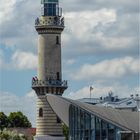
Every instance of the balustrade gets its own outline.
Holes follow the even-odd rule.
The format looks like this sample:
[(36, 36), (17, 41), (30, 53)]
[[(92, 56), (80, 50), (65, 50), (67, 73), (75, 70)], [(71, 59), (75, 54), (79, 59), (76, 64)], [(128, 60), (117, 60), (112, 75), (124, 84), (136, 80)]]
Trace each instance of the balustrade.
[(56, 17), (49, 19), (47, 19), (43, 18), (45, 19), (36, 18), (35, 22), (35, 26), (47, 25), (50, 26), (64, 26), (64, 18), (62, 17)]
[(50, 86), (63, 87), (67, 87), (67, 81), (63, 80), (65, 81), (56, 80), (54, 79), (44, 80), (46, 81), (40, 80), (33, 78), (32, 83), (33, 88), (34, 87), (39, 86), (48, 86), (52, 87)]

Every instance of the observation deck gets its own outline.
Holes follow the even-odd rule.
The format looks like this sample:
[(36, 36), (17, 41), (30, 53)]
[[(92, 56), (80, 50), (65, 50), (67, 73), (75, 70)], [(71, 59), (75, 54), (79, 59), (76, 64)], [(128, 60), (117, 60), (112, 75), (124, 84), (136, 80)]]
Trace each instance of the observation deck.
[[(64, 81), (57, 80), (53, 79), (43, 80), (45, 81), (36, 79), (33, 78), (32, 83), (32, 89), (37, 90), (40, 88), (41, 89), (47, 89), (45, 90), (47, 94), (48, 92), (49, 94), (50, 88), (52, 93), (53, 92), (56, 91), (57, 94), (58, 92), (58, 94), (62, 92), (63, 93), (66, 88), (67, 90), (68, 86), (67, 81), (64, 80)], [(53, 88), (53, 91), (52, 90)]]
[(35, 23), (35, 27), (37, 28), (43, 26), (58, 26), (56, 27), (60, 26), (58, 27), (64, 27), (64, 17), (56, 17), (58, 16), (54, 17), (47, 17), (41, 16), (40, 18), (36, 18)]

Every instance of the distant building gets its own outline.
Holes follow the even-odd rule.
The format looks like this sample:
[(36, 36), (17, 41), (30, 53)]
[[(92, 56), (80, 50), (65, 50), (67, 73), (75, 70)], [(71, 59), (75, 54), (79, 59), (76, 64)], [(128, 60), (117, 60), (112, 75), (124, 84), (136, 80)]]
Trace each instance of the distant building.
[(70, 131), (70, 135), (69, 136), (70, 140), (139, 140), (139, 136), (140, 132), (139, 127), (139, 118), (140, 112), (133, 111), (127, 110), (120, 110), (112, 108), (108, 108), (103, 106), (98, 106), (85, 103), (75, 100), (67, 99), (60, 96), (51, 95), (47, 95), (48, 102), (55, 112), (64, 123), (68, 126)]
[(96, 98), (87, 98), (79, 99), (79, 101), (95, 105), (100, 106), (110, 107), (118, 109), (122, 109), (136, 111), (140, 111), (140, 98), (137, 94), (135, 97), (131, 95), (131, 97), (125, 98), (120, 98), (117, 96), (112, 96), (114, 95), (109, 93), (109, 95), (103, 98), (104, 97)]

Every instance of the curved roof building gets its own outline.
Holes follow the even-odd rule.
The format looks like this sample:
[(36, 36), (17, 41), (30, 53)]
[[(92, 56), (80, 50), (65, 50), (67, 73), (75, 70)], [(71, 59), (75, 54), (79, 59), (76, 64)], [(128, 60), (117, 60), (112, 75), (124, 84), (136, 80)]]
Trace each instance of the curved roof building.
[(47, 98), (50, 105), (54, 111), (65, 124), (69, 127), (70, 133), (70, 140), (139, 140), (139, 131), (140, 133), (139, 126), (139, 112), (126, 111), (103, 107), (80, 102), (81, 101), (77, 101), (53, 95), (47, 95)]

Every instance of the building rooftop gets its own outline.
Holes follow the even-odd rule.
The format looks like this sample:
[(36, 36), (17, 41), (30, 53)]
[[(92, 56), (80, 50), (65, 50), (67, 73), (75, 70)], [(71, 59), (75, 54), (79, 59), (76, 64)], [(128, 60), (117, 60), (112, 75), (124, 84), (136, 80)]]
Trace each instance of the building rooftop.
[(133, 96), (125, 98), (120, 98), (117, 96), (113, 96), (113, 94), (110, 95), (109, 93), (109, 95), (103, 98), (104, 97), (96, 98), (86, 98), (78, 99), (78, 101), (83, 102), (90, 104), (101, 106), (110, 107), (118, 109), (127, 109), (135, 111), (140, 111), (140, 97), (138, 96), (133, 97), (135, 96)]
[(112, 108), (108, 108), (100, 106), (95, 106), (85, 103), (78, 102), (76, 101), (72, 101), (72, 103), (74, 103), (78, 106), (89, 112), (94, 115), (99, 117), (100, 118), (109, 122), (116, 125), (116, 126), (126, 129), (137, 132), (139, 132), (139, 124), (138, 126), (139, 119), (139, 115), (140, 113), (136, 112), (121, 110), (114, 109)]
[(101, 106), (96, 106), (85, 103), (75, 100), (73, 100), (65, 98), (59, 96), (51, 95), (47, 95), (47, 98), (49, 103), (58, 116), (60, 117), (65, 124), (69, 126), (69, 108), (71, 104), (75, 106), (79, 107), (84, 110), (90, 113), (91, 114), (96, 116), (121, 128), (124, 130), (129, 131), (140, 132), (139, 127), (139, 118), (140, 112), (136, 112), (121, 110), (114, 109), (112, 108), (108, 108)]

